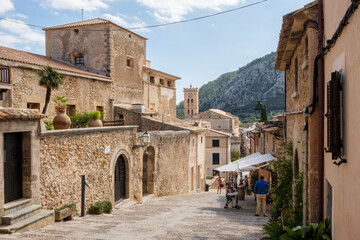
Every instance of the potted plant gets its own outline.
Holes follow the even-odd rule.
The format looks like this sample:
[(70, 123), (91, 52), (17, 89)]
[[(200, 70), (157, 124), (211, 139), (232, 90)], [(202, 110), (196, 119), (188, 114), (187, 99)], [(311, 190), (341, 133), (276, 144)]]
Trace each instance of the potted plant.
[(90, 115), (90, 119), (91, 119), (88, 124), (88, 127), (102, 127), (103, 125), (101, 119), (101, 117), (102, 115), (100, 111), (95, 111), (88, 114)]
[(67, 100), (63, 97), (61, 96), (59, 96), (55, 98), (52, 100), (56, 103), (55, 110), (57, 114), (53, 120), (53, 123), (54, 129), (58, 130), (59, 129), (69, 129), (71, 125), (71, 121), (69, 117), (66, 114), (66, 104)]
[(56, 209), (55, 210), (55, 220), (57, 221), (66, 220), (70, 220), (72, 219), (72, 215), (76, 213), (76, 208), (75, 204), (68, 204)]

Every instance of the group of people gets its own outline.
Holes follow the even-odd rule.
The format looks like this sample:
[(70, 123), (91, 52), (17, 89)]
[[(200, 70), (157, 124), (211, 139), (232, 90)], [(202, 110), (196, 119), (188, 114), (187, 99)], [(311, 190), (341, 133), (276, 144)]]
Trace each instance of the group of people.
[[(266, 215), (266, 199), (267, 195), (269, 192), (269, 186), (268, 182), (263, 179), (265, 178), (263, 174), (260, 175), (260, 180), (257, 180), (255, 184), (254, 191), (256, 195), (257, 207), (255, 216), (259, 216), (260, 212), (261, 209), (263, 214), (264, 218)], [(246, 178), (240, 178), (239, 181), (231, 181), (231, 185), (230, 183), (226, 183), (225, 194), (226, 200), (224, 208), (229, 208), (229, 204), (233, 201), (232, 196), (236, 199), (236, 203), (234, 207), (238, 209), (242, 209), (240, 205), (238, 205), (239, 195), (239, 188), (242, 187), (248, 188), (249, 184), (247, 176), (244, 177)], [(221, 190), (224, 185), (222, 180), (220, 176), (218, 178), (218, 183), (217, 194), (221, 194)], [(238, 192), (238, 194), (232, 194), (230, 193), (235, 193)]]

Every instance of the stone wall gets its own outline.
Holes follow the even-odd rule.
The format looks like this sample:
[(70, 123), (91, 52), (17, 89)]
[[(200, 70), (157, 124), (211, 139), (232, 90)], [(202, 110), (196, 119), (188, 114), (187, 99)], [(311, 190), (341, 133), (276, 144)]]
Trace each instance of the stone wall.
[[(114, 204), (114, 172), (116, 161), (119, 156), (124, 156), (128, 173), (126, 188), (127, 197), (134, 201), (142, 202), (143, 155), (146, 148), (141, 147), (133, 149), (134, 145), (138, 144), (136, 126), (127, 126), (125, 127), (109, 127), (51, 131), (41, 134), (41, 177), (40, 181), (41, 187), (42, 204), (44, 208), (50, 209), (71, 203), (75, 203), (79, 212), (81, 195), (81, 175), (86, 175), (86, 182), (90, 185), (90, 189), (86, 188), (86, 210), (93, 202), (107, 200)], [(188, 153), (189, 131), (166, 131), (158, 132), (150, 132), (151, 141), (149, 145), (155, 150), (154, 169), (154, 196), (160, 196), (187, 193), (188, 165)]]

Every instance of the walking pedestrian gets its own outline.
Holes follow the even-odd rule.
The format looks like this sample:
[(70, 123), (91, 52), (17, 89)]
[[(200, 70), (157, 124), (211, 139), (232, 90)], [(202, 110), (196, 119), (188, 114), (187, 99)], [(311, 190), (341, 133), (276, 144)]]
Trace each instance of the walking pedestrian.
[(256, 195), (257, 205), (256, 212), (255, 216), (259, 216), (260, 212), (260, 208), (262, 208), (263, 215), (265, 218), (266, 214), (266, 197), (269, 190), (269, 186), (267, 182), (264, 180), (264, 176), (262, 173), (260, 176), (260, 180), (259, 180), (255, 183), (255, 187), (254, 190)]

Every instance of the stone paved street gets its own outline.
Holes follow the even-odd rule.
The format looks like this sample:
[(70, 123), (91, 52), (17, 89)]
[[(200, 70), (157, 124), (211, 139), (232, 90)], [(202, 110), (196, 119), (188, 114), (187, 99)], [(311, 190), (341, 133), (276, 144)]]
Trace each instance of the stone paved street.
[(153, 198), (142, 204), (122, 206), (114, 210), (112, 214), (96, 216), (90, 215), (83, 218), (77, 217), (73, 221), (61, 222), (37, 231), (32, 231), (10, 235), (0, 235), (0, 239), (44, 240), (61, 239), (70, 239), (74, 240), (87, 239), (93, 240), (104, 239), (232, 239), (257, 240), (262, 237), (262, 227), (269, 219), (265, 217), (255, 217), (254, 215), (256, 202), (252, 196), (246, 198), (246, 201), (240, 201), (243, 210), (229, 209), (223, 209), (225, 199), (224, 192), (221, 196), (216, 194), (216, 191), (212, 190), (210, 192), (168, 197)]

